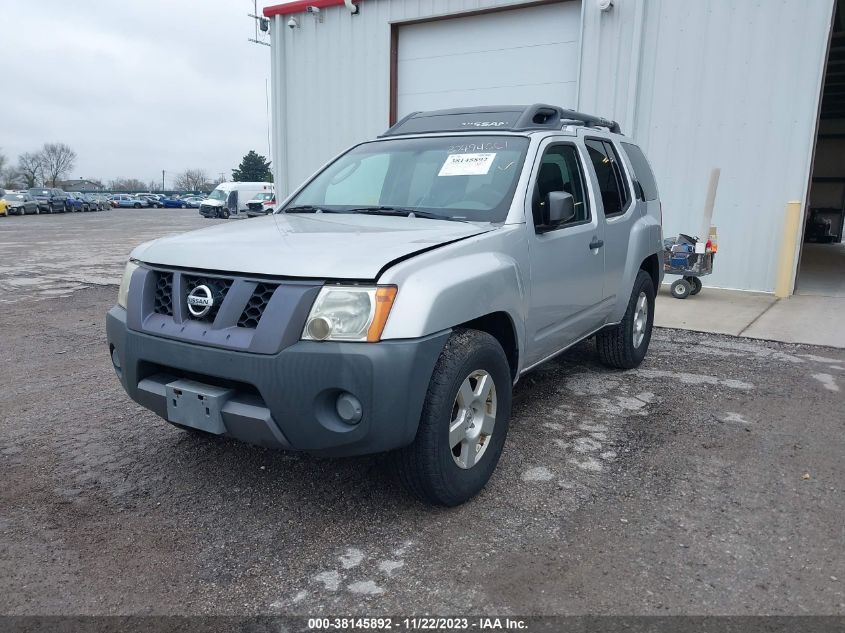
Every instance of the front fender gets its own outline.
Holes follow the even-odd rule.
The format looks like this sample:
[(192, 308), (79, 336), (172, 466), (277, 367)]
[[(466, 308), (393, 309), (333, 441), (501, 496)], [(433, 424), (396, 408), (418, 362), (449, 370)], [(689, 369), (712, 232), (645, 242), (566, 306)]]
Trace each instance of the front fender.
[(386, 339), (417, 338), (444, 330), (495, 312), (502, 312), (508, 315), (513, 325), (519, 351), (523, 350), (524, 328), (525, 284), (521, 272), (525, 268), (518, 259), (525, 251), (521, 248), (524, 244), (521, 230), (500, 229), (419, 255), (388, 269), (378, 282), (384, 284), (396, 283), (399, 289), (382, 337)]

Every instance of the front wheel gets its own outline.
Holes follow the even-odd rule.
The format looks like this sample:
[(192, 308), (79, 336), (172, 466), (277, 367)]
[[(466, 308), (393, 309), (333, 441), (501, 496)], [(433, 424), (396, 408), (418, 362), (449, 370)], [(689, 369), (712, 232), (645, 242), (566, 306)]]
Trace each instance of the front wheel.
[(679, 299), (686, 299), (692, 292), (692, 285), (685, 279), (679, 279), (672, 283), (670, 290), (673, 297)]
[(502, 347), (492, 335), (476, 330), (456, 330), (449, 338), (438, 360), (429, 384), (416, 437), (412, 444), (393, 453), (393, 465), (400, 479), (413, 495), (428, 503), (446, 506), (456, 506), (469, 500), (484, 488), (496, 467), (504, 446), (510, 418), (512, 381), (508, 362)]
[(655, 295), (654, 284), (650, 275), (644, 270), (639, 269), (624, 317), (619, 324), (604, 330), (596, 335), (596, 345), (600, 361), (611, 368), (630, 369), (639, 366), (647, 352), (652, 332)]
[(222, 209), (218, 211), (218, 217), (222, 219), (227, 219), (230, 217), (230, 213), (228, 209)]

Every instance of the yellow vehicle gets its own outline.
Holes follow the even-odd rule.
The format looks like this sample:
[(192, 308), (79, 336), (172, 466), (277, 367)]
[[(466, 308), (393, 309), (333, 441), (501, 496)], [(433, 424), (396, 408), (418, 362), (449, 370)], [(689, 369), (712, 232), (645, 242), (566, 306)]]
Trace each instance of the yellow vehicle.
[(7, 214), (7, 210), (8, 204), (6, 200), (2, 198), (0, 198), (0, 216), (6, 216)]

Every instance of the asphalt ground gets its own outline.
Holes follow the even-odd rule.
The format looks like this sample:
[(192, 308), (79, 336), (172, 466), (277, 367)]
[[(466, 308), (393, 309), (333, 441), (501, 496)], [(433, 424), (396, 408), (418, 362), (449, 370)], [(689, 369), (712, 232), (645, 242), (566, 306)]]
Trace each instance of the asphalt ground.
[(618, 372), (600, 366), (588, 341), (523, 378), (517, 386), (510, 433), (500, 465), (487, 489), (459, 509), (433, 509), (414, 500), (392, 479), (381, 456), (336, 460), (266, 450), (221, 439), (196, 438), (171, 426), (128, 399), (113, 374), (105, 342), (104, 315), (115, 299), (121, 268), (132, 246), (153, 237), (211, 224), (192, 210), (115, 210), (91, 215), (0, 217), (0, 614), (491, 614), (845, 614), (845, 494), (845, 351), (657, 329), (647, 359), (639, 370)]

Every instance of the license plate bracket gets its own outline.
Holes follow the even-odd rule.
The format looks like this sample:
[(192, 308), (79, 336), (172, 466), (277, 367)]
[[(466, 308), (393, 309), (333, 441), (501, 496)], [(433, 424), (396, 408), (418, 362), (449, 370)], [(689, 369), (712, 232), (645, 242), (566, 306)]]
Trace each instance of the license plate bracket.
[(215, 434), (224, 434), (226, 430), (222, 415), (222, 408), (235, 392), (231, 389), (227, 389), (190, 380), (182, 379), (166, 384), (167, 410), (167, 418), (171, 422)]

